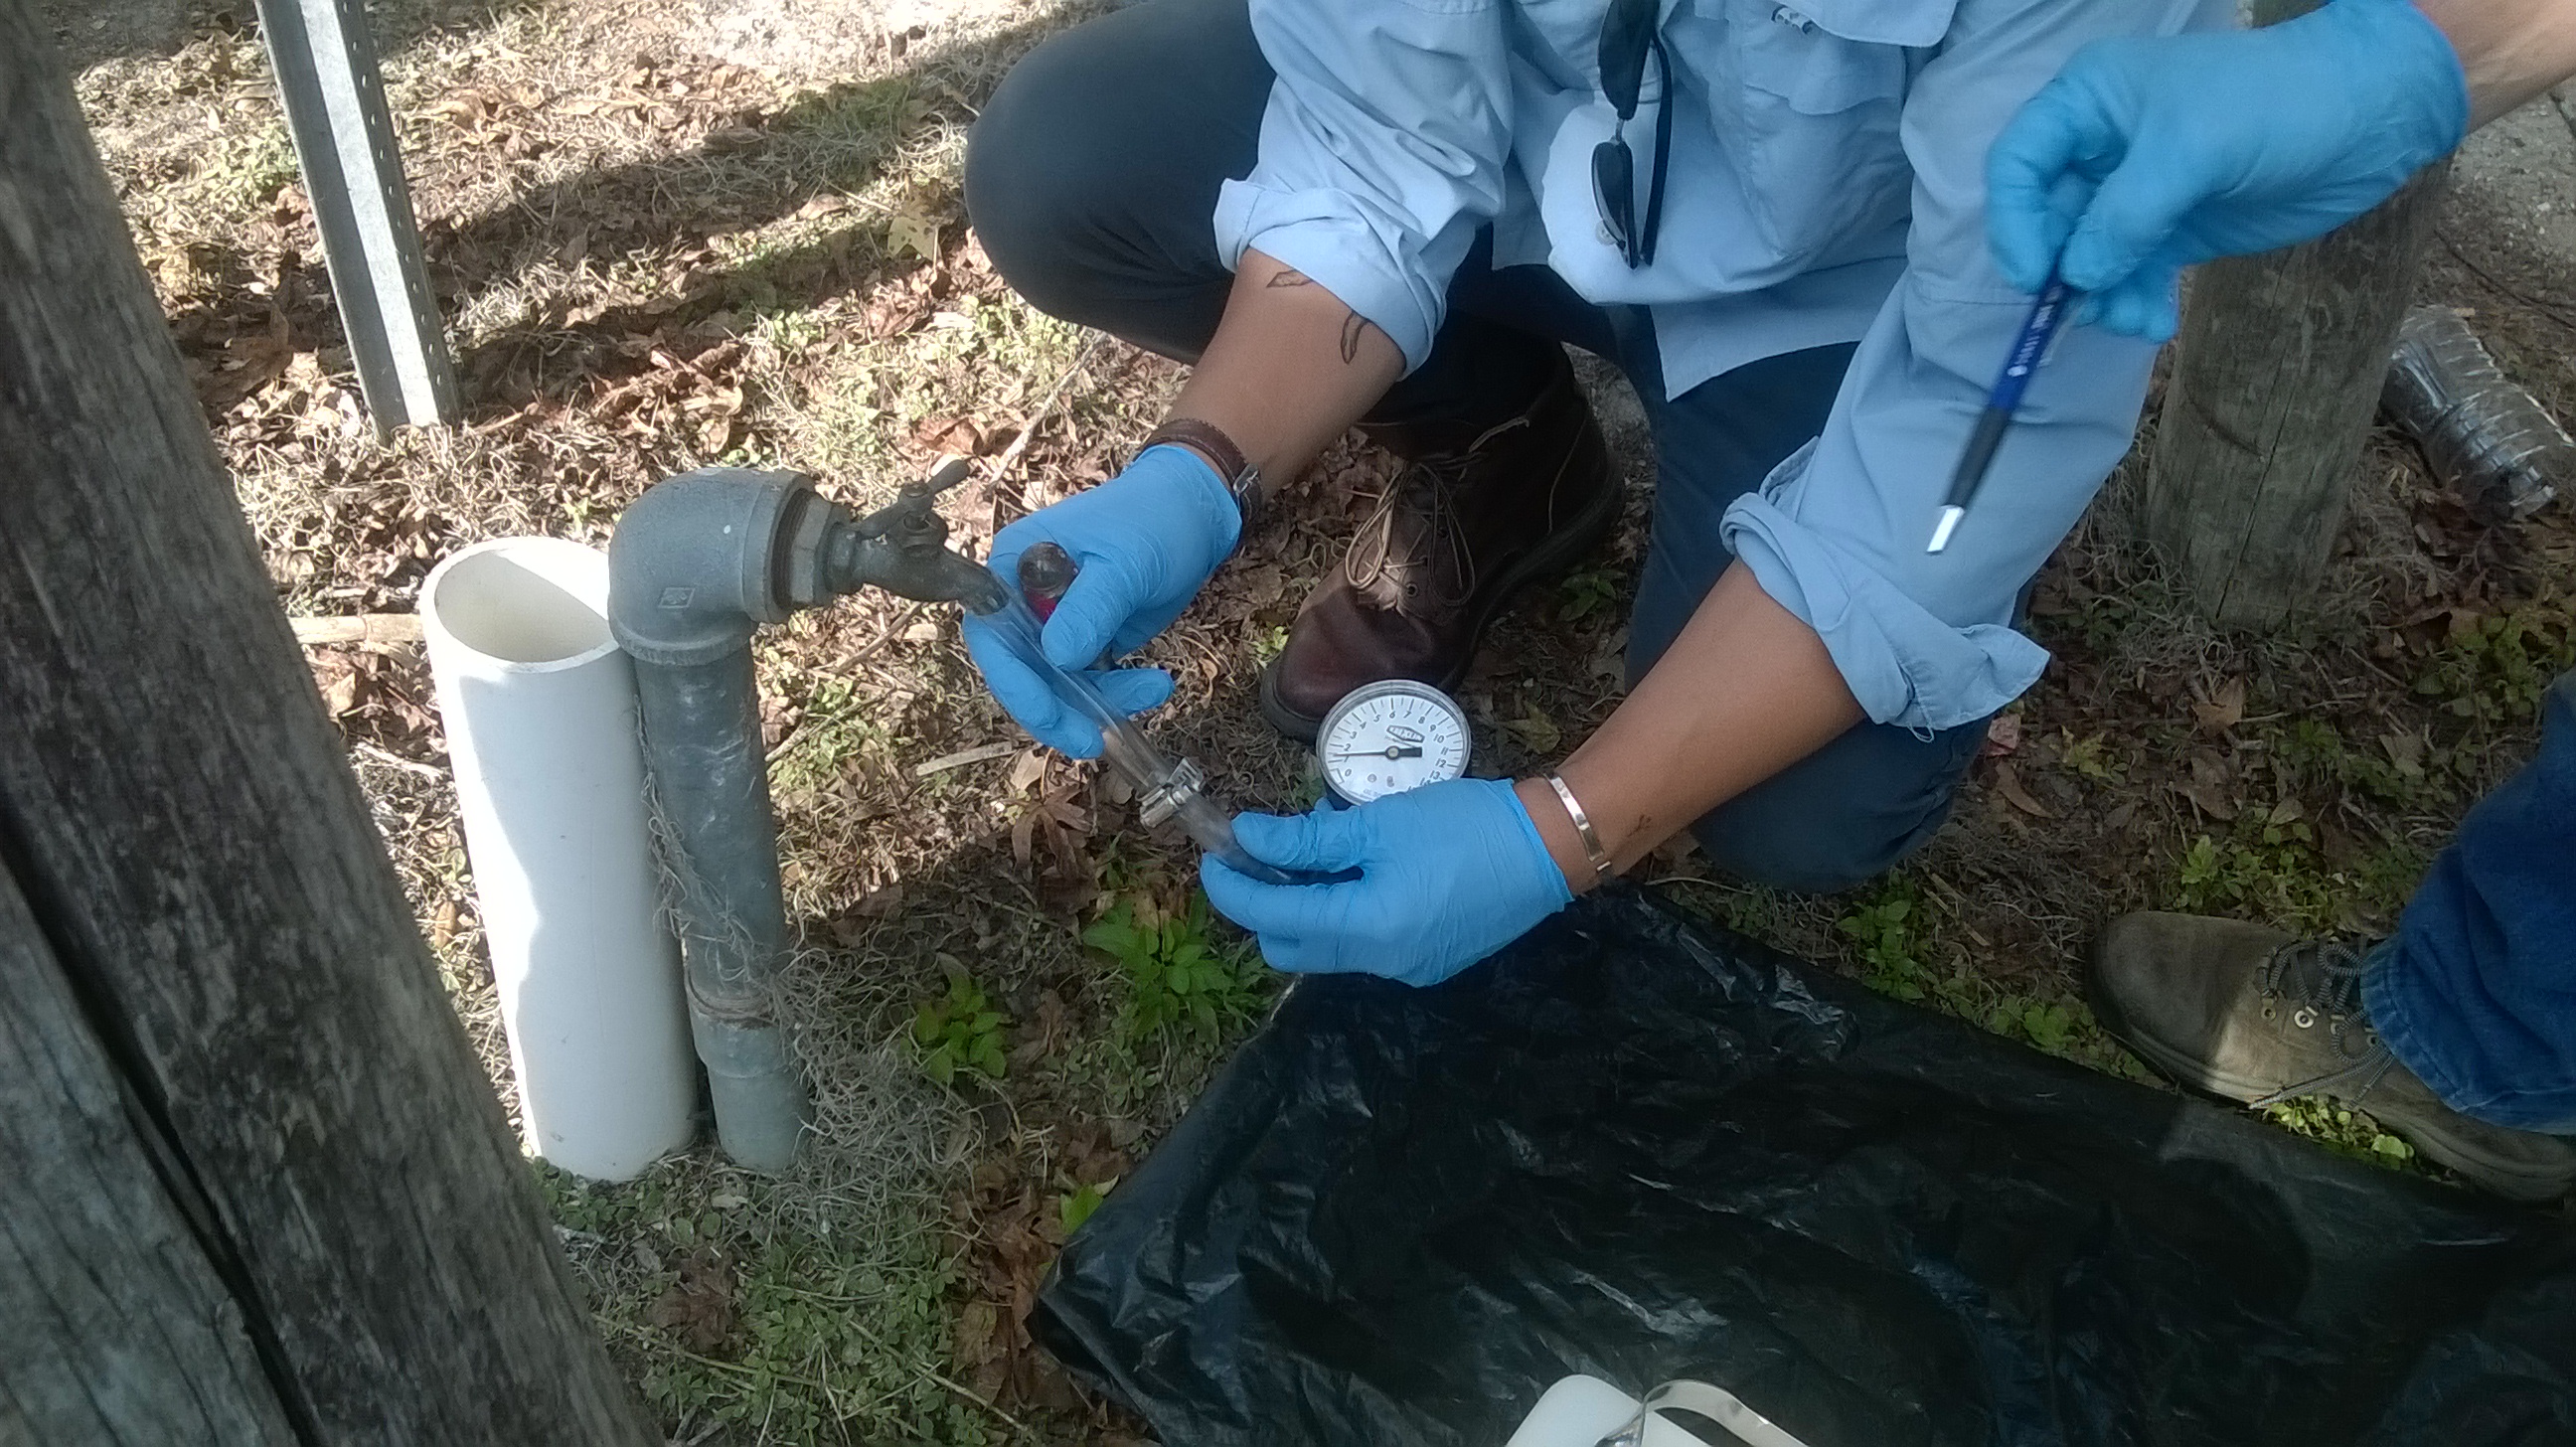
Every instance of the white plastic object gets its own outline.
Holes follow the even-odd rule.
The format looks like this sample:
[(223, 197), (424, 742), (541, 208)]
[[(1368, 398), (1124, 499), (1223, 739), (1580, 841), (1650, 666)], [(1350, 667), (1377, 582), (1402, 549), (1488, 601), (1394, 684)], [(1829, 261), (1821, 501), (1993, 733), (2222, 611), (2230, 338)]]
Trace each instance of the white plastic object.
[[(1645, 1416), (1639, 1436), (1627, 1437), (1647, 1404), (1598, 1378), (1578, 1374), (1561, 1379), (1546, 1391), (1504, 1447), (1599, 1447), (1614, 1440), (1621, 1447), (1709, 1447), (1708, 1440), (1658, 1416)], [(1693, 1381), (1676, 1381), (1659, 1386), (1649, 1397), (1659, 1404), (1706, 1414), (1736, 1435), (1727, 1440), (1755, 1447), (1805, 1447), (1798, 1439), (1764, 1418), (1724, 1389)]]
[(507, 538), (471, 546), (442, 561), (423, 585), (420, 613), (456, 782), (468, 854), (493, 966), (528, 1146), (537, 1156), (584, 1177), (624, 1181), (689, 1140), (697, 1091), (676, 939), (661, 924), (631, 661), (612, 641), (607, 623), (608, 571), (605, 553), (563, 539)]

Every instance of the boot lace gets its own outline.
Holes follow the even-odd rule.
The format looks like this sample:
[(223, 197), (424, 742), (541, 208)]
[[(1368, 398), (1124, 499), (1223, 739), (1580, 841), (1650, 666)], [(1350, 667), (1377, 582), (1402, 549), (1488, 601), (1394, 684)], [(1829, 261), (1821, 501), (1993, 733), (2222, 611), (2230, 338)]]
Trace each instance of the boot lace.
[(2361, 1001), (2361, 978), (2371, 947), (2320, 941), (2300, 941), (2277, 950), (2259, 969), (2256, 984), (2267, 1011), (2281, 1004), (2291, 1008), (2293, 1023), (2305, 1030), (2323, 1020), (2335, 1055), (2347, 1063), (2334, 1070), (2289, 1085), (2250, 1103), (2258, 1110), (2302, 1095), (2333, 1094), (2355, 1105), (2386, 1077), (2396, 1060), (2368, 1023)]
[[(1383, 579), (1399, 584), (1405, 601), (1414, 602), (1420, 585), (1401, 575), (1428, 564), (1436, 607), (1456, 607), (1474, 596), (1476, 563), (1466, 542), (1460, 496), (1469, 471), (1484, 448), (1497, 437), (1530, 424), (1526, 415), (1505, 421), (1479, 435), (1463, 452), (1410, 460), (1380, 496), (1352, 548), (1345, 570), (1351, 584), (1365, 590)], [(1418, 521), (1401, 553), (1398, 549), (1399, 522), (1408, 518)]]

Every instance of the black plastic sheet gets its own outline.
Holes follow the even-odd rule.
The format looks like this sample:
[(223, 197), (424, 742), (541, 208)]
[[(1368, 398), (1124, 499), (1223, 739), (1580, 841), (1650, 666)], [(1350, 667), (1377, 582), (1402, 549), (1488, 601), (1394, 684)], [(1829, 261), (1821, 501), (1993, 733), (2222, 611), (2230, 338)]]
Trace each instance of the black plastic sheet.
[(1033, 1322), (1042, 1343), (1177, 1444), (1408, 1444), (1501, 1447), (1546, 1386), (1581, 1371), (1637, 1393), (1676, 1376), (1722, 1384), (1813, 1447), (1913, 1444), (2576, 1444), (2576, 1232), (2562, 1221), (2346, 1160), (2230, 1111), (2087, 1072), (1686, 922), (1631, 893), (1578, 905), (1487, 965), (1429, 991), (1344, 976), (1301, 983), (1166, 1141), (1068, 1243)]

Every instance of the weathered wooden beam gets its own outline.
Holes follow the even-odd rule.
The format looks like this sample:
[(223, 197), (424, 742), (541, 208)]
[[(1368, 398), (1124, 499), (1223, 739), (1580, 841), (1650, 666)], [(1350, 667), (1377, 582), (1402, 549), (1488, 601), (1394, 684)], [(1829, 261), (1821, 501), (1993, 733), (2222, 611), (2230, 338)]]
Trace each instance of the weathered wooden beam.
[(112, 1442), (131, 1447), (220, 1447), (293, 1441), (294, 1435), (237, 1309), (166, 1186), (128, 1108), (114, 1063), (91, 1029), (31, 911), (5, 871), (0, 871), (0, 1152), (10, 1176), (0, 1193), (0, 1384), (0, 1443), (61, 1444)]
[[(2321, 239), (2281, 251), (2209, 262), (2193, 278), (2159, 422), (2143, 501), (2146, 536), (2166, 554), (2201, 613), (2222, 626), (2269, 630), (2289, 624), (2311, 606), (2328, 561), (2447, 176), (2447, 164), (2427, 169), (2381, 206)], [(2254, 18), (2267, 24), (2313, 8), (2313, 0), (2262, 0)]]
[[(222, 469), (49, 40), (25, 0), (0, 0), (0, 437), (0, 859), (129, 1103), (138, 1133), (166, 1165), (159, 1178), (250, 1339), (280, 1413), (305, 1442), (589, 1447), (655, 1441), (593, 1332), (527, 1167), (433, 968)], [(104, 1434), (44, 1437), (49, 1447), (126, 1440)], [(0, 1357), (29, 1349), (13, 1332)]]
[(295, 617), (290, 620), (296, 640), (307, 646), (345, 645), (386, 645), (422, 642), (423, 627), (417, 614), (367, 614), (350, 617)]

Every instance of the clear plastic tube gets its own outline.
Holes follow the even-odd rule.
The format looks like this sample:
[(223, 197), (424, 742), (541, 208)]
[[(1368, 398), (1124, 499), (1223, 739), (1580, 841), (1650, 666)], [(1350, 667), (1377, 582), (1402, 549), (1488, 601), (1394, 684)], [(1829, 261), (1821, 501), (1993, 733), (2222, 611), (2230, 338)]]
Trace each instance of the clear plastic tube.
[(1230, 814), (1201, 792), (1203, 777), (1194, 765), (1171, 758), (1155, 745), (1142, 727), (1110, 705), (1086, 672), (1063, 669), (1045, 657), (1040, 641), (1041, 624), (1017, 587), (1002, 579), (1003, 605), (977, 614), (1012, 653), (1051, 684), (1059, 698), (1097, 726), (1104, 739), (1103, 758), (1129, 782), (1141, 800), (1154, 801), (1202, 849), (1237, 871), (1267, 884), (1313, 883), (1255, 859), (1236, 841)]

